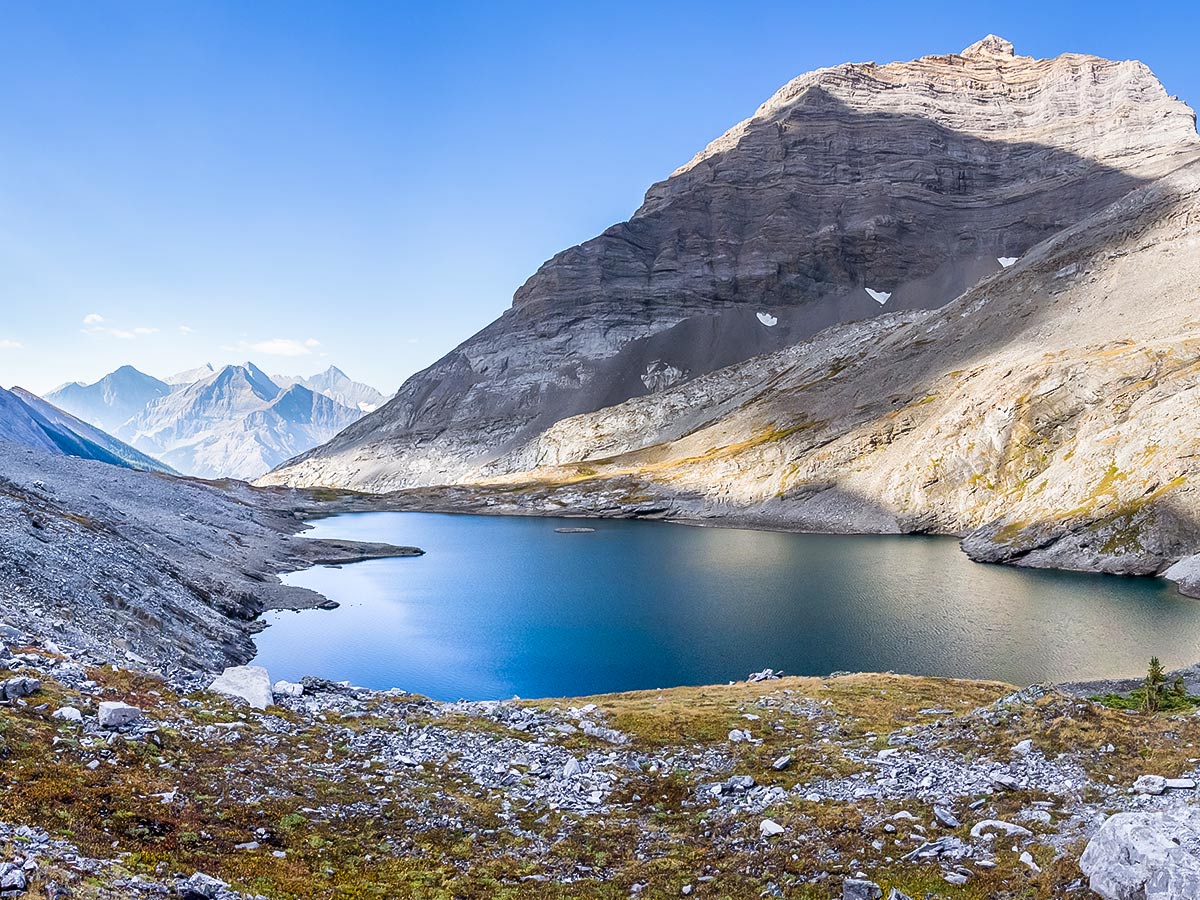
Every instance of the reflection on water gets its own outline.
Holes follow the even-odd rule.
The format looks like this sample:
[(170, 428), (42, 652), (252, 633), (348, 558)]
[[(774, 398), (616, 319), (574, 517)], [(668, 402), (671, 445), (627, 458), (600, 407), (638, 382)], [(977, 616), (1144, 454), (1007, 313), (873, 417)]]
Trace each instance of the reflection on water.
[(397, 687), (443, 699), (557, 696), (728, 681), (769, 666), (793, 674), (822, 674), (839, 670), (877, 670), (996, 679), (1018, 683), (1138, 674), (1153, 654), (1171, 666), (1200, 659), (1200, 602), (1181, 597), (1164, 581), (1024, 570), (970, 563), (952, 539), (934, 537), (799, 535), (625, 521), (595, 522), (594, 534), (555, 534), (564, 520), (367, 512), (324, 520), (310, 535), (418, 545), (428, 551), (422, 558), (372, 561), (340, 568), (319, 567), (286, 578), (340, 602), (339, 610), (269, 614), (271, 627), (258, 636), (259, 661), (278, 679), (318, 675), (378, 688)]

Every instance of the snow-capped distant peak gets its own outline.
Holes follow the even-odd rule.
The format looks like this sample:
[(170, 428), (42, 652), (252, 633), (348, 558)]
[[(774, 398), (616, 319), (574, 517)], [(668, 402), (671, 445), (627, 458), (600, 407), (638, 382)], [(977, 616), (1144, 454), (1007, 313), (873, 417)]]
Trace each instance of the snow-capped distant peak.
[(210, 376), (216, 372), (211, 363), (206, 363), (199, 367), (179, 372), (165, 379), (166, 383), (173, 386), (182, 386), (194, 383)]

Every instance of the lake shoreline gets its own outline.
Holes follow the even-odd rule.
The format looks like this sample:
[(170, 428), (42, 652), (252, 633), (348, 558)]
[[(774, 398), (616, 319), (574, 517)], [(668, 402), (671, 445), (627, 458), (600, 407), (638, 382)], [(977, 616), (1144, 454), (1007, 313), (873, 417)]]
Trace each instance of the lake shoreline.
[[(1018, 683), (1030, 683), (1041, 681), (1050, 683), (1079, 684), (1095, 681), (1108, 681), (1117, 680), (1140, 673), (1150, 655), (1158, 655), (1177, 666), (1184, 666), (1191, 662), (1190, 655), (1184, 656), (1170, 649), (1171, 636), (1166, 636), (1161, 644), (1153, 637), (1154, 631), (1142, 632), (1140, 638), (1131, 638), (1132, 644), (1123, 651), (1124, 656), (1117, 655), (1112, 665), (1105, 670), (1097, 671), (1089, 666), (1085, 667), (1081, 664), (1091, 658), (1076, 644), (1087, 646), (1103, 646), (1111, 640), (1107, 637), (1099, 637), (1100, 633), (1107, 635), (1109, 631), (1095, 632), (1095, 613), (1081, 607), (1075, 618), (1082, 614), (1085, 618), (1079, 626), (1065, 631), (1047, 619), (1044, 625), (1039, 624), (1044, 616), (1052, 615), (1055, 609), (1067, 610), (1076, 608), (1085, 599), (1088, 607), (1100, 601), (1104, 609), (1116, 610), (1116, 620), (1120, 621), (1133, 615), (1131, 611), (1137, 604), (1152, 602), (1158, 604), (1167, 602), (1173, 624), (1186, 616), (1190, 602), (1185, 606), (1181, 605), (1177, 593), (1164, 583), (1148, 579), (1094, 579), (1094, 573), (1077, 573), (1048, 570), (966, 565), (969, 561), (960, 554), (956, 548), (949, 548), (950, 537), (937, 535), (925, 535), (927, 541), (911, 542), (909, 535), (882, 535), (878, 534), (858, 535), (832, 535), (825, 533), (808, 533), (782, 532), (771, 529), (733, 529), (729, 523), (722, 523), (721, 529), (708, 528), (709, 523), (664, 520), (640, 523), (621, 519), (584, 519), (595, 525), (596, 529), (593, 533), (579, 535), (575, 537), (556, 534), (558, 527), (578, 527), (581, 517), (576, 516), (558, 517), (531, 516), (511, 517), (497, 516), (477, 517), (477, 523), (471, 523), (468, 517), (461, 513), (442, 515), (434, 513), (392, 513), (406, 518), (417, 516), (413, 521), (442, 522), (439, 528), (449, 529), (451, 533), (458, 529), (472, 529), (492, 523), (487, 532), (493, 536), (507, 534), (512, 531), (509, 522), (527, 537), (521, 539), (532, 542), (511, 549), (514, 561), (505, 563), (499, 570), (491, 571), (494, 575), (508, 570), (503, 567), (520, 565), (523, 577), (530, 571), (536, 571), (538, 563), (529, 558), (531, 553), (536, 556), (541, 554), (534, 548), (543, 547), (556, 555), (567, 554), (573, 558), (577, 556), (587, 565), (592, 565), (591, 554), (602, 553), (601, 559), (608, 559), (602, 554), (619, 553), (618, 549), (634, 536), (640, 536), (639, 540), (649, 540), (656, 545), (660, 545), (665, 558), (675, 558), (682, 552), (686, 555), (693, 552), (684, 549), (694, 545), (702, 555), (702, 574), (695, 576), (701, 581), (725, 578), (724, 589), (739, 596), (746, 590), (756, 591), (768, 597), (768, 605), (754, 614), (767, 617), (763, 625), (748, 625), (744, 622), (738, 626), (741, 630), (746, 627), (763, 629), (764, 640), (771, 641), (770, 631), (776, 628), (775, 616), (779, 616), (778, 626), (799, 635), (798, 628), (802, 631), (801, 621), (789, 621), (786, 616), (802, 615), (793, 608), (788, 597), (775, 597), (794, 589), (790, 555), (798, 551), (805, 562), (795, 564), (816, 564), (829, 553), (838, 554), (847, 552), (858, 555), (865, 553), (864, 559), (878, 558), (878, 562), (867, 564), (891, 572), (883, 585), (877, 584), (871, 589), (884, 588), (885, 600), (860, 598), (854, 601), (852, 614), (845, 610), (846, 620), (855, 622), (854, 628), (861, 630), (871, 627), (872, 616), (885, 616), (876, 623), (878, 628), (878, 642), (863, 645), (865, 651), (859, 654), (856, 643), (839, 657), (826, 656), (827, 665), (823, 665), (820, 658), (810, 659), (806, 665), (799, 665), (793, 660), (789, 660), (783, 652), (756, 649), (753, 654), (744, 649), (734, 663), (725, 662), (723, 672), (715, 672), (711, 669), (688, 675), (661, 671), (657, 674), (647, 674), (643, 681), (630, 680), (622, 674), (623, 668), (614, 669), (614, 676), (606, 680), (595, 680), (582, 685), (550, 686), (542, 690), (534, 690), (527, 684), (522, 685), (519, 677), (517, 682), (497, 686), (491, 690), (462, 691), (450, 688), (439, 694), (437, 690), (431, 691), (418, 680), (414, 680), (411, 676), (393, 681), (381, 681), (363, 677), (355, 667), (351, 658), (349, 668), (341, 669), (333, 666), (314, 673), (340, 679), (345, 678), (378, 689), (384, 689), (393, 686), (450, 699), (462, 696), (477, 698), (511, 696), (514, 692), (524, 696), (549, 696), (576, 695), (601, 691), (643, 689), (666, 685), (684, 685), (699, 686), (715, 683), (723, 683), (730, 679), (740, 677), (746, 672), (769, 666), (808, 676), (814, 676), (834, 671), (891, 671), (906, 672), (925, 677), (947, 677), (997, 679)], [(288, 580), (289, 586), (301, 586), (305, 589), (329, 598), (343, 608), (335, 621), (323, 620), (321, 626), (291, 626), (302, 632), (305, 628), (315, 627), (322, 632), (336, 631), (341, 637), (322, 635), (324, 642), (335, 642), (339, 640), (360, 640), (356, 635), (346, 636), (343, 629), (350, 628), (345, 622), (346, 617), (363, 614), (352, 610), (348, 614), (345, 606), (361, 601), (354, 589), (347, 592), (347, 586), (356, 583), (387, 584), (390, 578), (377, 574), (353, 574), (352, 570), (361, 568), (350, 565), (346, 569), (323, 573), (320, 569), (307, 569), (300, 573), (301, 580), (297, 581), (295, 572)], [(432, 572), (444, 567), (457, 570), (465, 565), (469, 568), (479, 568), (479, 563), (472, 560), (487, 560), (485, 567), (495, 568), (497, 555), (493, 548), (482, 545), (477, 547), (469, 542), (463, 543), (451, 534), (438, 539), (446, 542), (443, 546), (425, 547), (433, 552), (421, 566), (423, 574), (416, 575), (416, 570), (410, 570), (407, 563), (396, 573), (404, 573), (401, 580), (407, 583), (415, 579), (426, 586), (420, 590), (427, 592), (432, 590), (439, 598), (462, 592), (462, 588), (437, 582), (438, 576), (430, 574), (432, 564)], [(989, 584), (997, 585), (1005, 591), (1016, 592), (1013, 596), (1017, 607), (1013, 610), (1006, 610), (1004, 600), (986, 601), (977, 598), (964, 600), (970, 612), (955, 612), (957, 600), (933, 597), (929, 602), (934, 604), (934, 608), (917, 614), (932, 616), (933, 625), (924, 624), (918, 619), (908, 624), (896, 624), (906, 622), (909, 615), (925, 609), (921, 604), (925, 602), (920, 600), (921, 592), (933, 590), (934, 594), (950, 592), (956, 595), (985, 594), (994, 588), (983, 587)], [(690, 647), (689, 641), (709, 642), (710, 649), (701, 654), (706, 659), (719, 659), (711, 655), (717, 651), (712, 648), (711, 632), (723, 630), (715, 618), (709, 627), (707, 623), (695, 633), (672, 626), (665, 631), (657, 632), (656, 640), (665, 648)], [(371, 526), (359, 527), (351, 533), (341, 531), (326, 518), (314, 535), (315, 540), (332, 536), (340, 538), (372, 538), (385, 537), (398, 543), (420, 543), (425, 546), (419, 532), (409, 533), (403, 530), (397, 534), (377, 534)], [(472, 634), (472, 640), (479, 639), (471, 644), (472, 650), (467, 655), (471, 658), (483, 658), (494, 652), (495, 636), (473, 635), (473, 631), (479, 626), (471, 620), (475, 614), (465, 615), (458, 629), (446, 636), (446, 647), (453, 647), (463, 640), (463, 633)], [(999, 668), (989, 668), (983, 660), (994, 658), (999, 651), (987, 646), (988, 641), (1000, 639), (1002, 646), (1007, 647), (1014, 642), (1021, 643), (1021, 629), (1030, 630), (1030, 643), (1041, 650), (1012, 648), (1013, 654), (1020, 656), (1026, 661), (1015, 664), (1003, 661)], [(569, 600), (571, 589), (570, 582), (591, 577), (572, 571), (556, 571), (546, 576), (553, 584), (557, 600), (555, 605), (563, 604), (572, 607), (592, 601)], [(653, 579), (663, 577), (654, 573), (654, 553), (646, 551), (647, 556), (638, 558), (642, 567), (636, 570), (642, 574), (629, 580), (616, 582), (621, 586), (601, 589), (623, 593), (627, 591), (636, 592), (645, 590), (639, 579), (643, 576)], [(645, 615), (638, 609), (655, 604), (648, 597), (644, 602), (624, 601), (620, 613), (605, 610), (600, 622), (613, 618), (636, 620), (639, 615)], [(734, 575), (721, 575), (718, 570), (703, 568), (703, 558), (714, 553), (720, 554), (733, 553), (729, 563), (741, 572)], [(263, 658), (264, 648), (269, 650), (278, 624), (273, 624), (255, 637), (259, 652), (259, 659)], [(832, 597), (828, 600), (810, 598), (803, 602), (808, 604), (803, 615), (812, 615), (808, 610), (815, 610), (819, 621), (826, 613), (819, 612), (830, 604), (839, 605)], [(980, 635), (972, 635), (968, 623), (972, 621), (989, 622), (988, 629), (1001, 628), (994, 638), (986, 638)], [(921, 642), (929, 640), (942, 641), (950, 640), (952, 644), (944, 648), (940, 644), (926, 645), (940, 647), (930, 658), (934, 664), (922, 663), (922, 653), (928, 654), (930, 650), (920, 650)], [(708, 589), (702, 584), (695, 584), (685, 589), (669, 579), (662, 584), (669, 591), (683, 591), (701, 590), (703, 597)], [(424, 618), (427, 614), (418, 611), (424, 607), (417, 606), (417, 620), (422, 628), (433, 628), (435, 634), (442, 626), (440, 622)], [(930, 587), (939, 579), (938, 571), (944, 568), (951, 573), (951, 586), (944, 589)], [(765, 570), (771, 580), (765, 587), (753, 588), (749, 586), (756, 584), (757, 574), (746, 575), (747, 571), (753, 573), (760, 569)], [(818, 578), (827, 583), (831, 577), (844, 578), (844, 572), (835, 565)], [(1047, 677), (1049, 670), (1040, 662), (1031, 661), (1038, 653), (1054, 661), (1050, 664), (1058, 674)], [(653, 524), (676, 524), (694, 526), (678, 530), (668, 529), (661, 533), (653, 529)], [(1047, 591), (1063, 595), (1064, 599), (1052, 606), (1044, 600)], [(845, 640), (860, 641), (861, 637), (846, 638), (835, 631), (829, 639), (840, 646)], [(904, 612), (900, 620), (893, 621), (889, 617), (894, 614), (885, 611), (893, 608), (898, 611), (911, 608), (911, 612)], [(863, 567), (861, 561), (854, 563), (853, 558), (842, 567), (848, 570)], [(876, 644), (881, 641), (885, 645), (892, 641), (896, 642), (896, 649), (880, 649)], [(525, 615), (524, 609), (517, 609), (506, 614), (518, 619)], [(485, 583), (475, 597), (487, 597), (490, 589)], [(544, 659), (530, 668), (545, 670), (549, 664)], [(311, 652), (320, 653), (333, 652), (323, 645), (319, 645)], [(1021, 676), (1022, 665), (1034, 667), (1026, 670), (1032, 673), (1032, 677)], [(921, 571), (905, 573), (901, 571), (910, 564)], [(790, 542), (789, 538), (816, 538), (816, 543), (803, 540)], [(688, 533), (698, 535), (699, 544), (684, 536)], [(954, 661), (957, 656), (965, 660), (962, 666), (956, 666)], [(378, 608), (390, 616), (390, 605)], [(958, 643), (975, 650), (954, 649)], [(1120, 668), (1115, 667), (1123, 657), (1127, 664)], [(762, 543), (754, 535), (760, 535), (770, 539)], [(349, 514), (348, 518), (360, 519), (363, 514)], [(700, 600), (701, 606), (711, 604), (714, 600)], [(670, 649), (663, 652), (682, 653), (683, 649)], [(418, 655), (428, 651), (418, 648), (412, 651)], [(617, 528), (606, 528), (601, 522), (611, 523)], [(933, 627), (934, 639), (925, 633)], [(521, 668), (513, 662), (508, 668), (515, 669)], [(761, 606), (761, 598), (751, 606)], [(1058, 631), (1047, 636), (1043, 631)], [(434, 578), (433, 582), (426, 583), (423, 579)], [(561, 613), (553, 612), (551, 621)], [(1128, 598), (1134, 605), (1127, 604), (1123, 598)], [(690, 648), (686, 653), (694, 656), (694, 651)], [(720, 615), (710, 608), (709, 614)], [(425, 643), (432, 640), (431, 636), (426, 636)], [(1014, 628), (1018, 630), (1013, 634), (1007, 633)], [(908, 648), (918, 647), (909, 654)], [(899, 578), (895, 586), (889, 583)], [(737, 640), (751, 640), (739, 636)], [(425, 521), (427, 515), (435, 518)], [(287, 677), (298, 673), (288, 672)], [(834, 626), (820, 625), (826, 629)], [(406, 615), (414, 615), (412, 609)], [(946, 627), (951, 629), (950, 633), (945, 632)], [(951, 650), (950, 655), (946, 656), (947, 649)], [(845, 627), (839, 622), (838, 628)], [(727, 564), (721, 563), (718, 569)], [(768, 614), (767, 609), (775, 610)], [(614, 559), (613, 565), (619, 565)], [(835, 577), (829, 573), (838, 573)], [(307, 652), (305, 658), (311, 658)], [(681, 602), (673, 599), (672, 603)], [(643, 530), (642, 525), (649, 527)], [(552, 627), (560, 627), (563, 623)]]
[[(957, 539), (964, 555), (974, 563), (1022, 568), (1085, 572), (1137, 578), (1162, 578), (1174, 585), (1181, 595), (1200, 600), (1200, 562), (1192, 563), (1192, 558), (1176, 559), (1152, 573), (1111, 571), (1100, 565), (1028, 565), (1021, 556), (991, 559), (970, 553), (961, 544), (969, 536), (963, 532), (884, 530), (848, 530), (804, 527), (765, 513), (736, 512), (700, 517), (673, 501), (648, 501), (590, 509), (585, 507), (569, 508), (537, 507), (534, 502), (549, 503), (559, 487), (551, 485), (519, 490), (493, 485), (447, 485), (434, 487), (409, 488), (384, 494), (369, 494), (340, 490), (337, 497), (315, 503), (297, 511), (307, 521), (315, 521), (348, 512), (388, 511), (393, 512), (426, 512), (450, 515), (477, 515), (509, 517), (558, 518), (610, 521), (659, 521), (698, 527), (730, 528), (791, 534), (888, 535), (924, 535)], [(578, 494), (573, 497), (583, 504), (593, 498)], [(1170, 569), (1175, 569), (1177, 575), (1168, 578)]]

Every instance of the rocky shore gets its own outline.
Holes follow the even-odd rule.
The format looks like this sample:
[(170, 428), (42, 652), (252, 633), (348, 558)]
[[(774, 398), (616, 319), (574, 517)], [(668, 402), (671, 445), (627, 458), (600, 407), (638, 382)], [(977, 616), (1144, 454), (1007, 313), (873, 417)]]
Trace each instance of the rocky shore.
[[(171, 676), (127, 664), (85, 665), (53, 644), (6, 624), (0, 632), (0, 729), (0, 895), (101, 898), (532, 897), (1061, 898), (1194, 897), (1200, 829), (1195, 783), (1200, 776), (1200, 717), (1121, 712), (1051, 688), (872, 674), (783, 679), (768, 670), (739, 683), (564, 700), (441, 703), (397, 690), (378, 692), (318, 679), (272, 684), (264, 670), (241, 666), (217, 679)], [(1150, 878), (1166, 889), (1137, 894)]]
[(420, 554), (418, 548), (301, 538), (306, 516), (326, 496), (319, 493), (253, 489), (241, 482), (209, 482), (163, 476), (60, 456), (0, 441), (0, 615), (82, 657), (154, 665), (170, 672), (212, 671), (253, 658), (256, 621), (265, 609), (301, 609), (329, 604), (316, 592), (281, 584), (277, 574), (320, 564), (340, 564), (372, 558)]

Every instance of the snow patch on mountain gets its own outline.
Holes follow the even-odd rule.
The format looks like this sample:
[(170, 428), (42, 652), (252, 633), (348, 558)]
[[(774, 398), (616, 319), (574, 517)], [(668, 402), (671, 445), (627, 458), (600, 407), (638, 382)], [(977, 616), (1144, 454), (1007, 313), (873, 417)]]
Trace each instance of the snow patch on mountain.
[(892, 295), (890, 292), (886, 292), (876, 291), (870, 288), (865, 288), (866, 291), (870, 296), (874, 300), (881, 305), (886, 304)]

